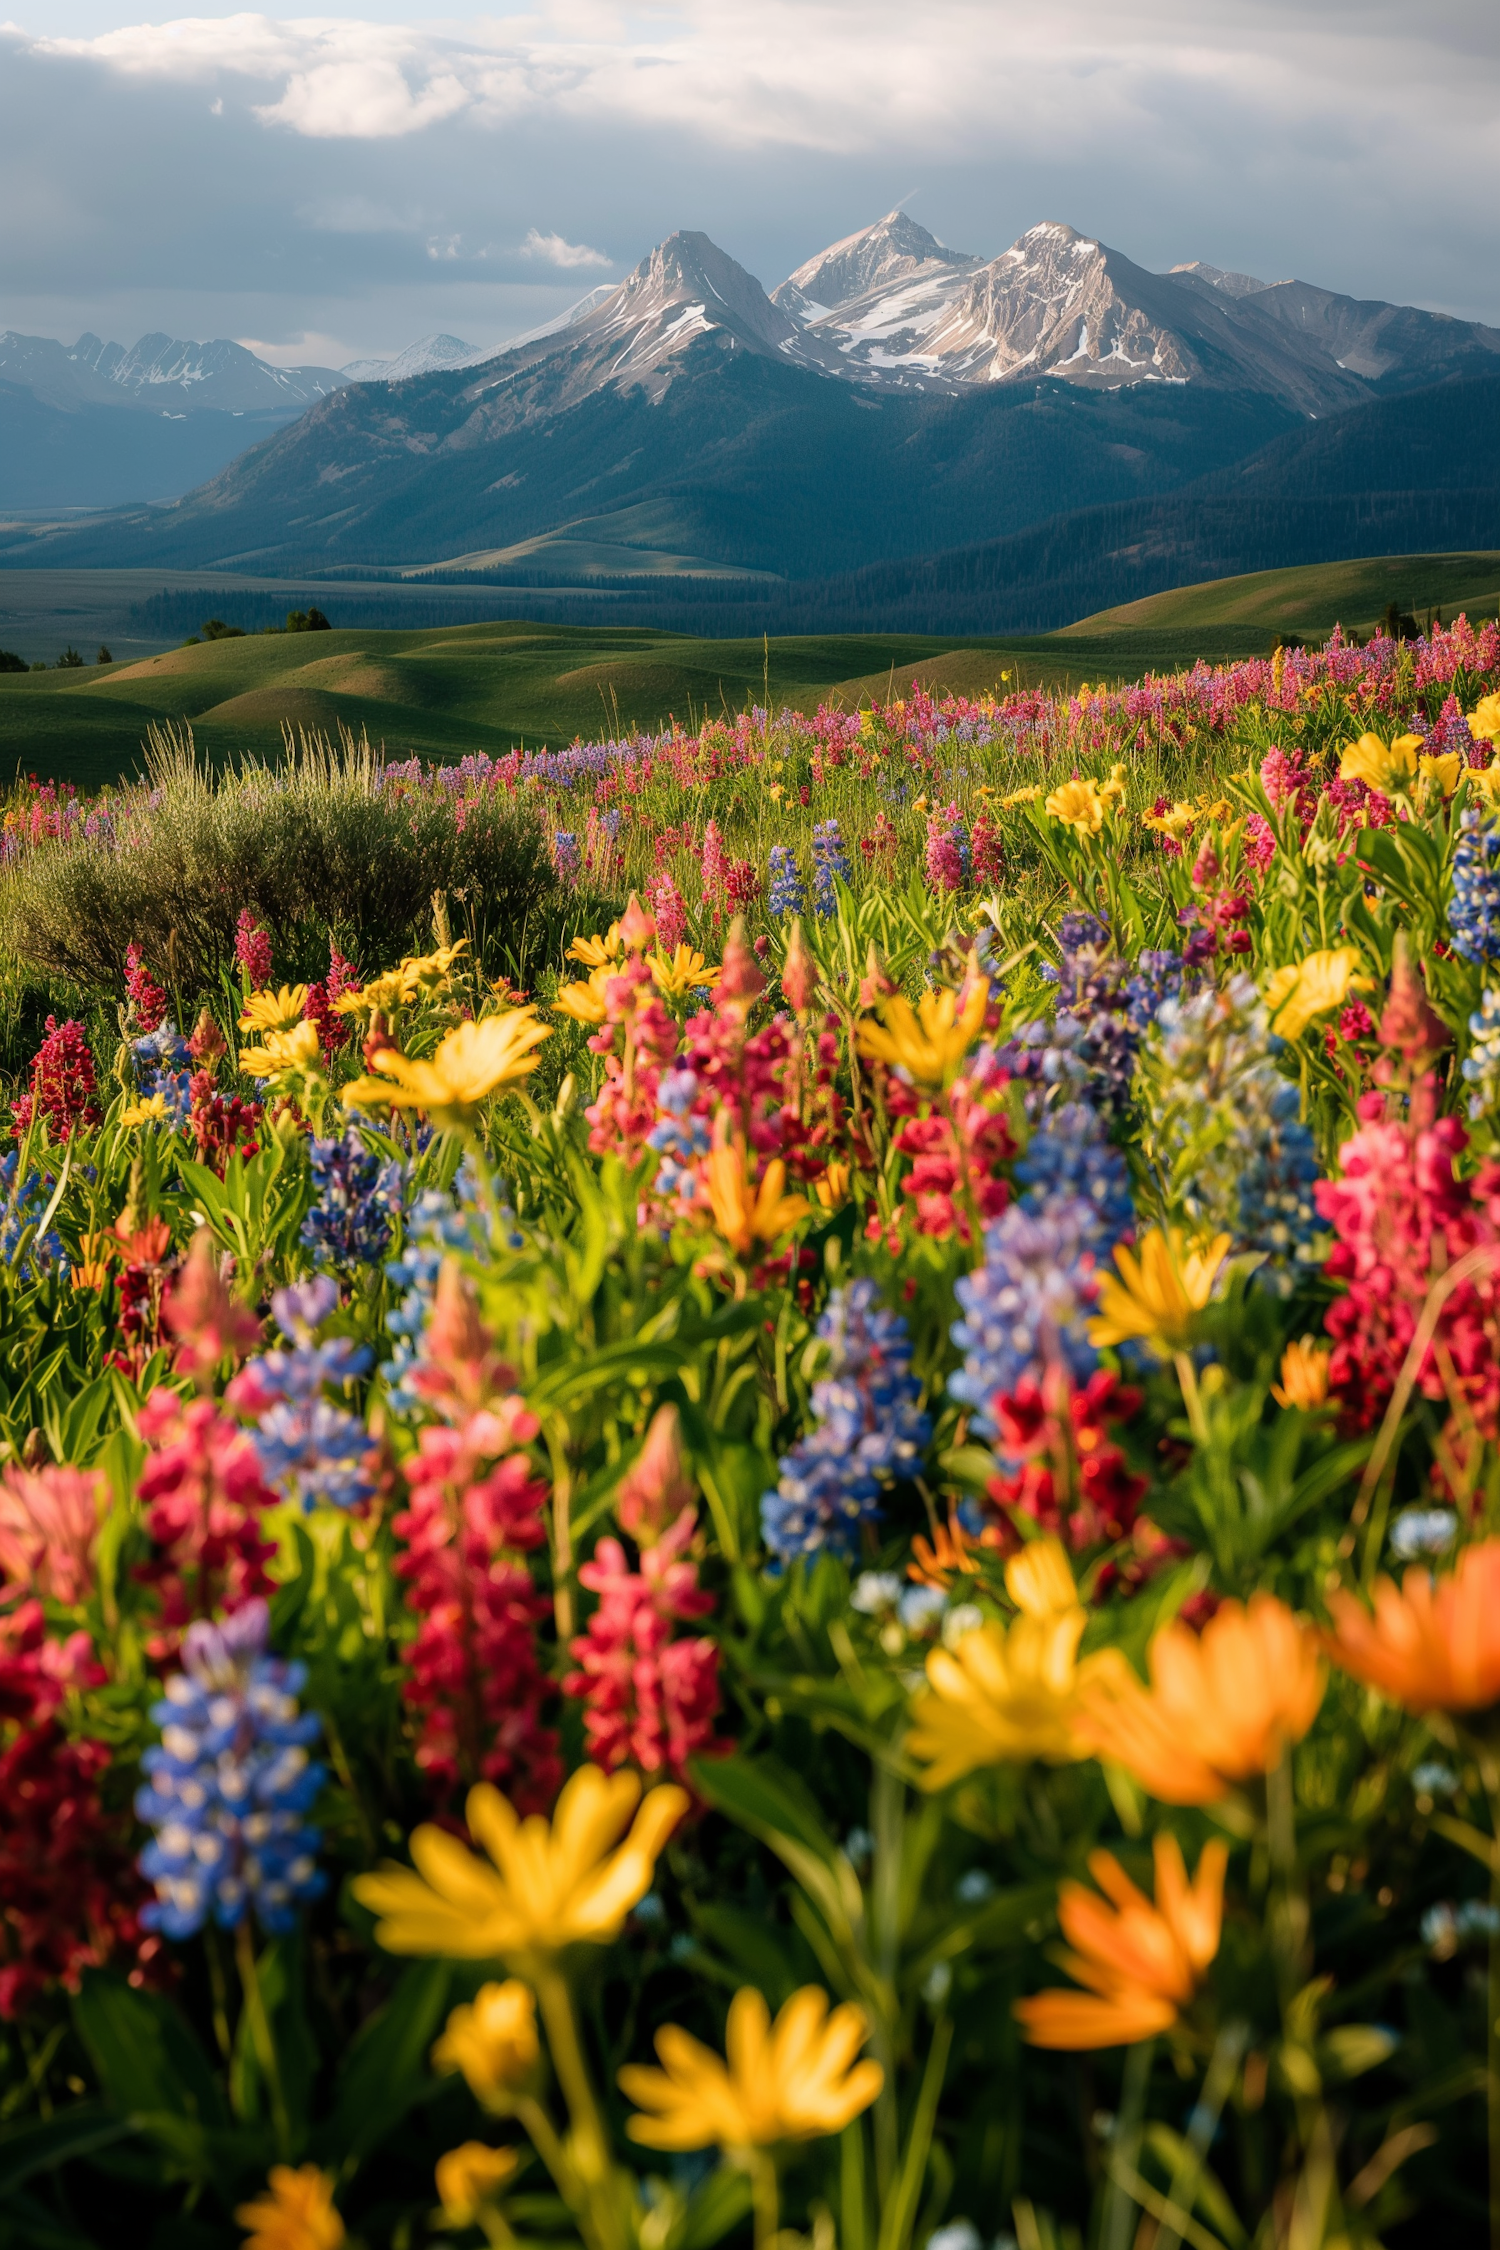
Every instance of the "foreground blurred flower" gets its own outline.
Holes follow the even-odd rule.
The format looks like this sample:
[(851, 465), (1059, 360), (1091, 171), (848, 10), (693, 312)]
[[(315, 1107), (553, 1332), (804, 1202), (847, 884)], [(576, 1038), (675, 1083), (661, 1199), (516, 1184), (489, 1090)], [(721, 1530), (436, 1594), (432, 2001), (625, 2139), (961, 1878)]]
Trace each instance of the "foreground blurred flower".
[(894, 992), (883, 1002), (884, 1026), (865, 1018), (856, 1029), (860, 1054), (906, 1071), (912, 1080), (925, 1087), (940, 1088), (964, 1058), (984, 1024), (989, 1004), (989, 989), (983, 978), (975, 978), (962, 996), (954, 991), (923, 991), (915, 1010), (903, 995)]
[(0, 1566), (8, 1599), (18, 1593), (47, 1597), (71, 1608), (86, 1600), (94, 1585), (93, 1557), (107, 1494), (101, 1473), (63, 1466), (46, 1466), (33, 1473), (14, 1463), (0, 1472)]
[(620, 2088), (641, 2111), (626, 2122), (631, 2138), (646, 2146), (675, 2153), (715, 2146), (735, 2152), (837, 2133), (876, 2099), (885, 2080), (879, 2063), (854, 2060), (869, 2034), (869, 2020), (860, 2006), (846, 2002), (830, 2012), (827, 1992), (810, 1985), (793, 1994), (772, 2023), (764, 1996), (752, 1987), (737, 1991), (728, 2011), (725, 2061), (677, 2025), (665, 2025), (654, 2039), (662, 2069), (630, 2064), (618, 2072)]
[(1423, 1568), (1407, 1571), (1400, 1589), (1386, 1576), (1375, 1581), (1373, 1619), (1353, 1593), (1338, 1592), (1328, 1602), (1335, 1629), (1322, 1643), (1339, 1666), (1414, 1712), (1479, 1710), (1500, 1700), (1500, 1539), (1490, 1538), (1463, 1549), (1452, 1573), (1435, 1582)]
[(1269, 1772), (1313, 1724), (1326, 1687), (1316, 1636), (1277, 1598), (1261, 1591), (1246, 1606), (1225, 1601), (1199, 1637), (1177, 1619), (1153, 1636), (1148, 1652), (1149, 1692), (1118, 1649), (1103, 1651), (1084, 1669), (1080, 1737), (1095, 1754), (1125, 1766), (1151, 1795), (1173, 1805), (1218, 1802), (1240, 1780)]
[(1343, 1005), (1352, 989), (1369, 990), (1372, 980), (1359, 972), (1362, 955), (1353, 945), (1313, 953), (1299, 964), (1286, 964), (1275, 971), (1266, 987), (1265, 1002), (1276, 1036), (1291, 1041), (1300, 1037), (1316, 1016)]
[(607, 963), (594, 968), (588, 979), (560, 986), (551, 1005), (555, 1010), (580, 1023), (598, 1025), (605, 1021), (609, 1013), (606, 990), (619, 971), (612, 965)]
[(296, 2170), (282, 2164), (271, 2169), (266, 2193), (259, 2199), (239, 2206), (234, 2214), (239, 2225), (249, 2230), (243, 2250), (338, 2250), (345, 2240), (344, 2224), (333, 2204), (333, 2178), (309, 2163)]
[(453, 2008), (444, 2032), (432, 2049), (431, 2061), (438, 2072), (461, 2072), (478, 2102), (497, 2115), (510, 2114), (514, 2097), (534, 2075), (540, 2055), (534, 1996), (528, 1986), (513, 1977), (502, 1983), (485, 1983), (472, 2003)]
[(537, 1021), (534, 1008), (528, 1007), (462, 1023), (444, 1038), (430, 1061), (413, 1059), (389, 1048), (374, 1055), (374, 1069), (388, 1075), (360, 1077), (343, 1090), (346, 1107), (367, 1107), (377, 1104), (425, 1111), (437, 1129), (472, 1130), (485, 1100), (498, 1089), (521, 1080), (536, 1068), (537, 1057), (530, 1051), (551, 1035), (551, 1028)]
[(641, 1802), (640, 1780), (628, 1771), (606, 1777), (592, 1764), (578, 1768), (562, 1790), (551, 1823), (537, 1814), (521, 1822), (507, 1800), (486, 1783), (469, 1792), (467, 1824), (494, 1862), (493, 1870), (444, 1829), (423, 1825), (409, 1839), (416, 1870), (390, 1865), (354, 1880), (354, 1894), (381, 1919), (375, 1934), (388, 1952), (467, 1959), (528, 1958), (552, 1955), (575, 1943), (610, 1944), (618, 1935), (626, 1915), (650, 1887), (657, 1858), (690, 1800), (675, 1784), (660, 1785)]
[(1493, 693), (1482, 698), (1468, 716), (1470, 734), (1477, 739), (1486, 739), (1492, 742), (1500, 742), (1500, 693)]
[(496, 2201), (499, 2192), (516, 2173), (519, 2163), (518, 2152), (512, 2147), (492, 2148), (480, 2142), (468, 2142), (440, 2157), (435, 2168), (435, 2185), (445, 2219), (455, 2228), (465, 2228), (481, 2222), (485, 2209)]
[(1272, 1396), (1280, 1406), (1310, 1412), (1324, 1404), (1328, 1394), (1330, 1347), (1318, 1345), (1311, 1336), (1287, 1344), (1282, 1356), (1279, 1384), (1272, 1386)]
[(1120, 1278), (1105, 1273), (1099, 1283), (1100, 1313), (1089, 1324), (1089, 1341), (1099, 1350), (1132, 1339), (1146, 1341), (1155, 1351), (1168, 1353), (1182, 1349), (1189, 1339), (1195, 1317), (1209, 1302), (1217, 1275), (1231, 1244), (1227, 1233), (1189, 1248), (1181, 1230), (1153, 1228), (1142, 1237), (1137, 1253), (1120, 1244), (1114, 1254)]
[(977, 1769), (997, 1763), (1039, 1758), (1051, 1763), (1071, 1762), (1090, 1754), (1078, 1731), (1080, 1684), (1100, 1659), (1077, 1665), (1077, 1650), (1086, 1620), (1062, 1545), (1050, 1538), (1033, 1541), (1007, 1565), (1006, 1587), (1022, 1614), (1008, 1628), (994, 1621), (960, 1637), (953, 1650), (933, 1649), (926, 1662), (929, 1691), (918, 1698), (905, 1748), (926, 1766), (922, 1787), (935, 1791)]
[(1342, 782), (1359, 781), (1376, 793), (1386, 797), (1409, 791), (1418, 774), (1418, 756), (1423, 747), (1423, 737), (1411, 734), (1402, 735), (1388, 744), (1374, 733), (1366, 732), (1354, 743), (1343, 746), (1338, 777)]
[(252, 992), (245, 998), (237, 1026), (244, 1031), (266, 1032), (291, 1031), (302, 1022), (306, 1013), (308, 986), (300, 984), (293, 986)]
[(618, 960), (622, 949), (621, 925), (615, 921), (604, 936), (597, 935), (587, 938), (575, 938), (566, 950), (564, 958), (579, 961), (593, 970)]
[(1088, 1993), (1048, 1990), (1017, 2002), (1014, 2011), (1031, 2043), (1048, 2048), (1082, 2050), (1134, 2043), (1168, 2030), (1189, 2002), (1219, 1949), (1228, 1847), (1217, 1839), (1204, 1846), (1194, 1880), (1189, 1884), (1180, 1847), (1173, 1836), (1160, 1834), (1154, 1839), (1155, 1905), (1132, 1882), (1112, 1854), (1101, 1849), (1090, 1855), (1089, 1869), (1113, 1907), (1079, 1884), (1066, 1881), (1059, 1890), (1058, 1919), (1072, 1949), (1062, 1963)]

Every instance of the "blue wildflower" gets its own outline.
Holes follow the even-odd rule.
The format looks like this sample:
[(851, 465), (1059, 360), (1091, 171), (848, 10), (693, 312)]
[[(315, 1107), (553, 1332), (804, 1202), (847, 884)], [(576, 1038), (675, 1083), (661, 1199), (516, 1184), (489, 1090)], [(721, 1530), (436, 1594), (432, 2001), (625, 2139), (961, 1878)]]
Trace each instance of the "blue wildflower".
[(555, 870), (560, 879), (568, 883), (576, 882), (581, 864), (577, 833), (559, 830), (553, 836), (553, 861)]
[[(13, 1266), (25, 1235), (41, 1224), (56, 1188), (55, 1177), (38, 1170), (30, 1170), (18, 1188), (19, 1149), (13, 1146), (0, 1161), (0, 1261)], [(53, 1270), (65, 1278), (70, 1268), (61, 1238), (52, 1226), (42, 1235), (32, 1237), (17, 1273), (23, 1282), (36, 1282)]]
[(338, 1286), (329, 1276), (322, 1277), (279, 1290), (272, 1296), (272, 1311), (292, 1350), (273, 1349), (250, 1360), (230, 1387), (230, 1402), (258, 1418), (252, 1438), (265, 1480), (285, 1498), (299, 1500), (306, 1511), (319, 1504), (348, 1509), (368, 1498), (375, 1488), (364, 1467), (372, 1443), (363, 1419), (326, 1398), (328, 1388), (344, 1389), (371, 1368), (373, 1352), (343, 1336), (316, 1343), (316, 1331), (338, 1305)]
[(790, 847), (776, 844), (770, 851), (770, 884), (767, 903), (770, 913), (777, 918), (806, 913), (806, 890), (795, 856)]
[(383, 1162), (366, 1148), (357, 1128), (351, 1126), (341, 1138), (311, 1140), (311, 1172), (317, 1198), (303, 1219), (299, 1240), (312, 1251), (316, 1263), (358, 1269), (378, 1262), (388, 1246), (393, 1216), (401, 1207), (403, 1181), (401, 1164), (393, 1159)]
[(1049, 1197), (1039, 1211), (1013, 1205), (984, 1231), (985, 1262), (955, 1285), (963, 1317), (950, 1328), (953, 1341), (965, 1355), (964, 1366), (949, 1378), (949, 1393), (972, 1409), (975, 1429), (989, 1436), (996, 1430), (990, 1406), (997, 1393), (1013, 1393), (1023, 1378), (1039, 1379), (1049, 1364), (1060, 1364), (1075, 1382), (1085, 1382), (1099, 1363), (1086, 1331), (1098, 1294), (1100, 1215), (1095, 1205), (1079, 1196)]
[(192, 1065), (188, 1043), (169, 1018), (154, 1031), (130, 1042), (139, 1092), (145, 1101), (160, 1095), (166, 1103), (169, 1123), (179, 1131), (187, 1125), (192, 1105), (191, 1083)]
[(134, 1801), (139, 1818), (156, 1833), (138, 1863), (158, 1894), (140, 1919), (175, 1940), (193, 1936), (211, 1916), (220, 1927), (234, 1928), (250, 1910), (267, 1934), (283, 1934), (295, 1928), (298, 1907), (326, 1888), (315, 1858), (321, 1837), (305, 1820), (323, 1785), (324, 1769), (307, 1757), (323, 1726), (317, 1714), (299, 1714), (297, 1699), (305, 1683), (305, 1667), (268, 1655), (269, 1617), (264, 1600), (247, 1602), (221, 1625), (201, 1620), (189, 1628), (182, 1649), (183, 1672), (170, 1676), (151, 1716), (161, 1729), (161, 1743), (142, 1756), (148, 1780)]
[(840, 879), (847, 885), (851, 879), (851, 871), (838, 820), (831, 819), (814, 825), (812, 846), (814, 862), (814, 912), (821, 918), (832, 917), (836, 907), (835, 881)]
[[(406, 1237), (399, 1258), (386, 1263), (386, 1276), (402, 1291), (401, 1299), (389, 1314), (387, 1324), (398, 1341), (385, 1373), (392, 1402), (400, 1411), (415, 1412), (423, 1403), (409, 1378), (421, 1361), (421, 1340), (431, 1313), (440, 1269), (445, 1256), (466, 1253), (488, 1255), (492, 1249), (487, 1223), (478, 1206), (478, 1183), (466, 1162), (455, 1177), (453, 1195), (432, 1188), (419, 1195), (408, 1216)], [(508, 1206), (502, 1206), (506, 1246), (517, 1250), (524, 1244)]]
[(1069, 1103), (1046, 1113), (1042, 1127), (1033, 1134), (1014, 1170), (1025, 1191), (1020, 1205), (1035, 1216), (1044, 1216), (1058, 1201), (1081, 1200), (1095, 1213), (1092, 1246), (1103, 1256), (1133, 1227), (1135, 1217), (1125, 1156), (1105, 1136), (1099, 1113), (1082, 1103)]
[(1500, 959), (1500, 826), (1471, 805), (1461, 816), (1462, 833), (1454, 854), (1449, 921), (1454, 951), (1473, 965)]
[(778, 1487), (761, 1498), (762, 1531), (767, 1546), (779, 1563), (820, 1552), (853, 1553), (861, 1524), (878, 1520), (881, 1489), (916, 1464), (930, 1436), (930, 1420), (917, 1404), (921, 1388), (910, 1374), (910, 1348), (905, 1320), (879, 1305), (874, 1281), (861, 1278), (834, 1292), (816, 1330), (830, 1352), (828, 1373), (813, 1386), (811, 1402), (817, 1425), (781, 1458)]
[(1500, 1107), (1500, 988), (1487, 987), (1482, 994), (1480, 1009), (1468, 1018), (1472, 1047), (1462, 1066), (1463, 1079), (1473, 1088), (1468, 1105), (1470, 1119), (1476, 1121)]

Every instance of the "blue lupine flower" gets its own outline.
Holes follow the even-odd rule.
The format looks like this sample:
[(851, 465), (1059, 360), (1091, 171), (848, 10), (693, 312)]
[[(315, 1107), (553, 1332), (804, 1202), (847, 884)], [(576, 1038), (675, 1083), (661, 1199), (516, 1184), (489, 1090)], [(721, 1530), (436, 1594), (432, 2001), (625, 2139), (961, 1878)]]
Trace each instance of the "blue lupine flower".
[(985, 1262), (955, 1285), (963, 1317), (950, 1328), (953, 1341), (965, 1355), (964, 1366), (949, 1378), (949, 1392), (973, 1410), (973, 1426), (983, 1435), (995, 1434), (991, 1405), (997, 1392), (1013, 1393), (1023, 1378), (1039, 1379), (1049, 1364), (1060, 1364), (1076, 1383), (1085, 1382), (1098, 1366), (1097, 1354), (1087, 1338), (1087, 1324), (1097, 1302), (1101, 1221), (1098, 1207), (1080, 1197), (1049, 1197), (1040, 1212), (1013, 1205), (984, 1231)]
[(130, 1042), (140, 1096), (147, 1100), (160, 1095), (166, 1103), (169, 1122), (178, 1130), (186, 1126), (192, 1108), (191, 1084), (192, 1064), (188, 1043), (169, 1018), (154, 1031)]
[(1044, 966), (1042, 974), (1058, 988), (1056, 1021), (1038, 1020), (1018, 1026), (999, 1056), (1011, 1075), (1036, 1087), (1032, 1111), (1046, 1103), (1055, 1089), (1065, 1088), (1067, 1099), (1087, 1102), (1107, 1116), (1119, 1113), (1129, 1103), (1139, 1035), (1125, 960), (1111, 951), (1106, 926), (1091, 914), (1064, 915), (1059, 927), (1060, 966)]
[(383, 1162), (366, 1148), (357, 1128), (351, 1126), (341, 1138), (311, 1140), (311, 1171), (317, 1199), (303, 1218), (300, 1241), (312, 1250), (316, 1263), (358, 1269), (378, 1262), (388, 1246), (393, 1216), (401, 1207), (403, 1181), (402, 1166), (394, 1159)]
[[(389, 1313), (387, 1323), (398, 1342), (384, 1373), (393, 1405), (405, 1412), (417, 1411), (424, 1403), (409, 1378), (421, 1360), (421, 1340), (431, 1314), (439, 1272), (445, 1256), (456, 1253), (491, 1254), (488, 1224), (478, 1206), (478, 1183), (467, 1161), (455, 1177), (453, 1194), (430, 1188), (418, 1197), (409, 1214), (406, 1237), (400, 1256), (386, 1264), (386, 1275), (403, 1292), (399, 1304)], [(507, 1223), (506, 1246), (514, 1250), (523, 1247), (523, 1237), (514, 1229), (514, 1214), (502, 1205), (502, 1219)]]
[(314, 1333), (338, 1305), (338, 1285), (326, 1275), (279, 1291), (272, 1296), (272, 1311), (292, 1350), (273, 1349), (250, 1360), (231, 1388), (231, 1400), (258, 1417), (252, 1438), (265, 1480), (285, 1498), (299, 1500), (306, 1511), (319, 1504), (348, 1509), (367, 1499), (376, 1487), (363, 1468), (372, 1443), (364, 1420), (325, 1397), (327, 1387), (343, 1388), (370, 1369), (372, 1350), (339, 1336), (317, 1344)]
[(1462, 833), (1454, 854), (1451, 898), (1448, 915), (1454, 950), (1471, 965), (1500, 960), (1500, 826), (1471, 805), (1461, 816)]
[(835, 880), (850, 883), (851, 871), (838, 820), (831, 819), (814, 825), (812, 846), (814, 862), (814, 912), (821, 918), (832, 917), (836, 908)]
[(1182, 955), (1171, 950), (1145, 949), (1137, 957), (1134, 973), (1124, 987), (1131, 1029), (1139, 1035), (1150, 1026), (1165, 1000), (1180, 996), (1186, 971)]
[(658, 1118), (647, 1138), (647, 1145), (661, 1153), (662, 1160), (654, 1182), (657, 1195), (665, 1200), (677, 1200), (683, 1205), (706, 1204), (707, 1196), (695, 1163), (709, 1152), (711, 1142), (708, 1119), (691, 1109), (700, 1087), (697, 1073), (685, 1067), (666, 1070), (658, 1084)]
[(773, 845), (770, 854), (770, 883), (767, 903), (770, 913), (777, 918), (806, 913), (806, 890), (795, 856), (790, 847), (783, 845)]
[(1462, 1065), (1462, 1077), (1473, 1088), (1468, 1105), (1469, 1117), (1475, 1121), (1500, 1107), (1500, 988), (1487, 987), (1482, 994), (1480, 1009), (1468, 1019), (1473, 1045)]
[(1306, 1262), (1309, 1249), (1322, 1226), (1313, 1191), (1322, 1175), (1313, 1134), (1301, 1120), (1299, 1089), (1292, 1082), (1278, 1079), (1274, 1087), (1267, 1086), (1263, 1111), (1245, 1137), (1235, 1240), (1236, 1251), (1260, 1252), (1266, 1262), (1257, 1272), (1256, 1280), (1284, 1295), (1291, 1293), (1295, 1265)]
[[(21, 1150), (13, 1146), (0, 1160), (0, 1261), (13, 1265), (24, 1235), (41, 1223), (56, 1189), (55, 1177), (33, 1168), (18, 1191), (16, 1182)], [(63, 1243), (55, 1228), (49, 1227), (45, 1235), (33, 1236), (17, 1275), (23, 1282), (35, 1282), (53, 1270), (65, 1278), (70, 1268)]]
[(163, 1738), (141, 1760), (149, 1780), (136, 1795), (136, 1814), (156, 1833), (138, 1863), (158, 1895), (140, 1916), (145, 1925), (178, 1940), (195, 1935), (210, 1917), (222, 1928), (235, 1928), (249, 1910), (269, 1935), (293, 1930), (299, 1906), (326, 1888), (316, 1857), (321, 1836), (305, 1819), (324, 1784), (324, 1768), (308, 1759), (308, 1748), (321, 1735), (322, 1719), (297, 1709), (306, 1667), (268, 1655), (269, 1615), (264, 1600), (250, 1600), (221, 1625), (200, 1620), (189, 1628), (182, 1647), (183, 1671), (165, 1681), (165, 1698), (151, 1710)]
[(1411, 1507), (1399, 1512), (1391, 1524), (1389, 1542), (1393, 1555), (1400, 1561), (1411, 1561), (1420, 1556), (1431, 1556), (1445, 1553), (1452, 1545), (1457, 1534), (1458, 1520), (1456, 1512), (1451, 1509)]
[(556, 872), (561, 879), (568, 882), (576, 881), (580, 867), (580, 853), (576, 833), (559, 830), (553, 836), (553, 861)]
[(828, 1373), (812, 1387), (811, 1402), (817, 1425), (781, 1458), (779, 1486), (760, 1501), (765, 1543), (779, 1563), (820, 1552), (853, 1553), (862, 1523), (877, 1521), (882, 1488), (916, 1464), (930, 1436), (930, 1418), (917, 1407), (920, 1387), (910, 1374), (910, 1349), (905, 1320), (880, 1306), (873, 1280), (859, 1279), (834, 1292), (816, 1330), (830, 1352)]
[(1105, 1138), (1100, 1115), (1083, 1103), (1070, 1103), (1048, 1112), (1014, 1169), (1025, 1190), (1020, 1205), (1035, 1216), (1044, 1216), (1057, 1201), (1080, 1199), (1093, 1208), (1096, 1223), (1091, 1245), (1103, 1257), (1133, 1228), (1135, 1216), (1125, 1156)]

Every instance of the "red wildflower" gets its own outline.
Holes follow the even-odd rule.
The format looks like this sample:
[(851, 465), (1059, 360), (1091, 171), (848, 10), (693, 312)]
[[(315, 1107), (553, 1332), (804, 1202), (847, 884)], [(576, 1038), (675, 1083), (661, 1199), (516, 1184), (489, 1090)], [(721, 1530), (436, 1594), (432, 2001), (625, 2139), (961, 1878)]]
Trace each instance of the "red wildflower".
[(272, 971), (272, 948), (269, 932), (257, 925), (248, 908), (241, 910), (236, 927), (234, 955), (248, 989), (258, 989), (269, 984)]
[(440, 1798), (483, 1779), (493, 1782), (523, 1811), (546, 1809), (563, 1777), (554, 1733), (539, 1722), (547, 1685), (537, 1658), (535, 1627), (548, 1610), (522, 1558), (544, 1538), (539, 1512), (547, 1492), (520, 1448), (536, 1436), (539, 1426), (518, 1397), (470, 1416), (460, 1428), (427, 1427), (420, 1433), (418, 1455), (402, 1467), (411, 1489), (409, 1506), (392, 1527), (405, 1546), (394, 1564), (421, 1622), (409, 1649), (402, 1697), (420, 1720), (415, 1756)]
[(46, 1640), (41, 1604), (30, 1600), (0, 1622), (0, 1714), (13, 1723), (0, 1751), (0, 2016), (12, 2021), (54, 1983), (76, 1991), (83, 1970), (133, 1955), (130, 1982), (139, 1983), (162, 1944), (141, 1932), (136, 1913), (146, 1894), (130, 1855), (129, 1813), (107, 1813), (100, 1802), (100, 1783), (111, 1761), (111, 1750), (99, 1740), (69, 1739), (56, 1718), (67, 1689), (98, 1686), (105, 1676), (82, 1632), (60, 1643)]
[(226, 1357), (237, 1362), (260, 1341), (260, 1322), (229, 1290), (221, 1272), (219, 1256), (209, 1229), (203, 1226), (195, 1236), (183, 1268), (163, 1307), (163, 1317), (168, 1330), (178, 1339), (177, 1368), (205, 1385)]
[(1063, 1538), (1074, 1552), (1120, 1540), (1133, 1530), (1148, 1480), (1130, 1471), (1123, 1450), (1108, 1437), (1110, 1424), (1130, 1420), (1140, 1405), (1140, 1393), (1122, 1384), (1113, 1373), (1097, 1371), (1083, 1388), (1075, 1388), (1061, 1371), (1052, 1371), (1039, 1383), (1024, 1378), (1014, 1394), (998, 1394), (994, 1404), (1003, 1468), (989, 1484), (990, 1497), (1005, 1509), (1023, 1511), (1043, 1530)]
[(68, 1140), (76, 1126), (96, 1127), (103, 1115), (95, 1098), (97, 1088), (94, 1062), (81, 1025), (71, 1019), (59, 1026), (54, 1016), (46, 1018), (46, 1036), (31, 1064), (31, 1091), (13, 1104), (13, 1134), (19, 1139), (36, 1116), (42, 1117), (57, 1140)]
[(631, 1572), (619, 1540), (602, 1538), (591, 1562), (580, 1568), (580, 1582), (601, 1597), (586, 1632), (569, 1643), (579, 1670), (565, 1677), (564, 1692), (587, 1700), (584, 1723), (591, 1758), (608, 1772), (631, 1763), (648, 1777), (665, 1772), (684, 1783), (689, 1758), (714, 1748), (713, 1726), (719, 1707), (718, 1646), (711, 1638), (673, 1638), (675, 1624), (705, 1617), (714, 1607), (713, 1597), (699, 1588), (697, 1566), (684, 1555), (697, 1527), (691, 1508), (642, 1556), (639, 1573)]
[(166, 997), (162, 988), (155, 983), (145, 965), (140, 947), (133, 940), (127, 947), (125, 959), (125, 989), (133, 1026), (140, 1034), (148, 1034), (159, 1028), (165, 1016)]

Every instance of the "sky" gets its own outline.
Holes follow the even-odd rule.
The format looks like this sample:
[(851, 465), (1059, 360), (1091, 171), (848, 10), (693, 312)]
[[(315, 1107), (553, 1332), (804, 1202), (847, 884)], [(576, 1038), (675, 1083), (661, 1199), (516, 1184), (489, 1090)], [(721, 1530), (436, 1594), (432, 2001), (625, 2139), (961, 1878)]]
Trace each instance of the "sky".
[(618, 279), (675, 228), (701, 228), (770, 289), (807, 256), (900, 203), (944, 242), (991, 257), (1040, 219), (1062, 219), (1158, 271), (1188, 259), (1500, 323), (1500, 9), (1484, 0), (1056, 0), (681, 0), (675, 5), (548, 0), (468, 14), (409, 0), (327, 0), (317, 15), (221, 7), (149, 19), (117, 0), (8, 0), (23, 12), (0, 29), (0, 327), (63, 338), (234, 337), (281, 364), (342, 365), (444, 330), (483, 347), (541, 324), (600, 282)]

